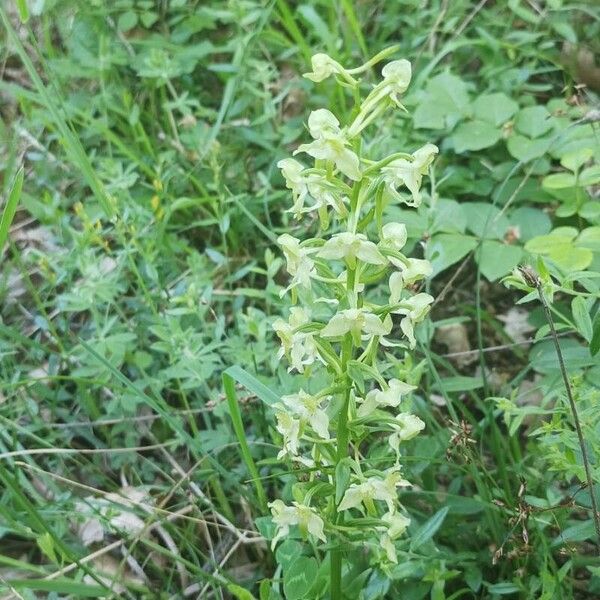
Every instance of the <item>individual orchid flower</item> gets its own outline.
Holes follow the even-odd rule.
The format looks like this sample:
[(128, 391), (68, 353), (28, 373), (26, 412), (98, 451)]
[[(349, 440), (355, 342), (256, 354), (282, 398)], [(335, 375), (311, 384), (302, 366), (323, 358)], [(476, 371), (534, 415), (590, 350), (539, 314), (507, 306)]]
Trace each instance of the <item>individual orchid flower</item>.
[(400, 59), (389, 63), (384, 66), (382, 70), (383, 81), (379, 85), (398, 107), (402, 107), (400, 102), (398, 96), (402, 94), (408, 89), (412, 75), (412, 70), (411, 63), (405, 59)]
[(301, 389), (297, 394), (286, 395), (281, 398), (284, 406), (293, 414), (299, 417), (302, 421), (306, 421), (312, 428), (318, 436), (324, 439), (329, 439), (329, 418), (326, 413), (321, 407), (322, 402), (327, 398), (310, 395)]
[(284, 293), (290, 289), (299, 285), (307, 289), (311, 289), (311, 278), (315, 273), (315, 268), (314, 263), (310, 256), (316, 250), (304, 248), (300, 245), (300, 240), (286, 233), (278, 237), (278, 243), (282, 249), (287, 262), (287, 269), (289, 274), (292, 275), (292, 281)]
[(358, 417), (366, 417), (378, 408), (385, 407), (396, 407), (400, 404), (402, 397), (415, 390), (416, 386), (411, 385), (394, 378), (389, 381), (387, 389), (384, 390), (374, 389), (368, 392), (364, 400), (361, 404), (357, 412)]
[(358, 83), (341, 64), (322, 52), (312, 56), (311, 61), (312, 72), (303, 74), (304, 77), (316, 83), (321, 82), (332, 75), (341, 75), (348, 83), (355, 84)]
[(425, 427), (425, 423), (418, 417), (409, 413), (401, 413), (396, 416), (396, 422), (391, 425), (394, 431), (388, 440), (390, 447), (396, 452), (397, 460), (399, 460), (399, 447), (401, 442), (410, 440), (418, 435)]
[(392, 305), (397, 304), (400, 300), (404, 286), (404, 282), (402, 277), (402, 273), (397, 271), (392, 273), (389, 279), (389, 286), (390, 292), (389, 303)]
[(428, 277), (432, 274), (433, 270), (431, 263), (427, 260), (422, 259), (408, 258), (406, 263), (400, 267), (402, 276), (403, 283), (407, 285)]
[(391, 539), (396, 539), (404, 534), (411, 522), (411, 519), (397, 512), (390, 512), (382, 515), (382, 521), (387, 524), (388, 528), (387, 532)]
[(283, 410), (277, 410), (276, 415), (277, 423), (276, 428), (283, 438), (283, 444), (282, 449), (278, 454), (278, 459), (280, 460), (287, 456), (294, 457), (298, 456), (298, 450), (301, 424), (300, 420), (287, 412)]
[(334, 315), (324, 328), (320, 332), (321, 337), (328, 338), (338, 338), (343, 336), (348, 333), (352, 335), (355, 345), (360, 346), (363, 333), (367, 340), (374, 336), (380, 336), (389, 334), (392, 326), (391, 319), (381, 320), (378, 316), (363, 308), (356, 309), (346, 309), (341, 311)]
[(393, 541), (402, 535), (406, 530), (410, 524), (411, 520), (400, 513), (387, 513), (383, 515), (382, 520), (387, 526), (387, 528), (380, 538), (380, 544), (382, 548), (386, 553), (388, 560), (393, 563), (397, 564), (397, 553)]
[[(401, 301), (401, 306), (391, 311), (396, 314), (407, 315), (400, 322), (401, 329), (409, 340), (410, 347), (413, 348), (416, 346), (416, 340), (414, 336), (414, 325), (424, 320), (430, 310), (431, 304), (434, 300), (433, 297), (425, 293), (420, 293)], [(393, 293), (390, 299), (390, 304), (393, 297)]]
[(346, 491), (338, 508), (338, 512), (352, 508), (359, 508), (362, 504), (371, 502), (377, 500), (386, 502), (388, 508), (388, 512), (395, 513), (395, 505), (397, 498), (396, 487), (410, 487), (411, 484), (402, 477), (399, 469), (395, 468), (387, 472), (386, 478), (374, 477), (370, 477), (363, 482), (358, 484), (351, 484)]
[[(427, 174), (429, 168), (439, 151), (437, 146), (428, 143), (413, 153), (413, 160), (411, 161), (404, 158), (399, 158), (392, 161), (387, 165), (382, 168), (386, 189), (390, 196), (409, 205), (417, 207), (421, 202), (421, 195), (420, 191), (423, 175)], [(398, 193), (397, 188), (402, 185), (406, 186), (412, 194), (413, 201), (409, 202)]]
[(316, 255), (321, 258), (336, 260), (344, 259), (351, 268), (355, 267), (357, 259), (369, 264), (378, 265), (384, 265), (388, 262), (373, 242), (369, 241), (364, 234), (358, 234), (350, 232), (344, 232), (333, 235), (329, 238)]
[(271, 510), (273, 523), (276, 525), (277, 531), (271, 543), (271, 548), (274, 549), (280, 539), (287, 537), (289, 534), (291, 526), (298, 526), (304, 538), (309, 534), (324, 542), (328, 541), (324, 534), (324, 522), (310, 506), (294, 502), (292, 506), (286, 506), (283, 501), (278, 499), (268, 504)]
[(277, 356), (280, 358), (287, 356), (290, 363), (290, 371), (294, 369), (301, 373), (304, 372), (304, 367), (313, 364), (318, 356), (317, 349), (312, 333), (308, 332), (297, 332), (296, 329), (311, 322), (308, 312), (304, 309), (300, 307), (291, 307), (288, 322), (281, 319), (277, 319), (272, 326), (282, 344)]
[(387, 250), (398, 252), (405, 246), (407, 239), (407, 230), (405, 225), (400, 223), (387, 223), (382, 227), (381, 238), (378, 246), (381, 251), (386, 254), (387, 258), (391, 264), (398, 268), (405, 268), (405, 263), (407, 260), (403, 256), (400, 258), (384, 252)]
[(319, 109), (311, 112), (308, 121), (309, 130), (314, 142), (300, 145), (294, 154), (305, 152), (316, 159), (332, 161), (341, 172), (352, 180), (357, 181), (361, 179), (358, 156), (348, 147), (349, 143), (345, 134), (340, 128), (338, 119), (327, 109)]
[(377, 119), (389, 106), (388, 99), (400, 108), (404, 109), (398, 97), (404, 93), (409, 86), (412, 74), (411, 63), (404, 59), (389, 62), (383, 67), (382, 72), (383, 79), (371, 92), (361, 105), (358, 115), (348, 129), (348, 136), (351, 138), (357, 135), (366, 127)]
[(408, 236), (406, 226), (405, 224), (401, 223), (390, 222), (382, 226), (382, 235), (380, 245), (391, 248), (398, 251), (404, 247), (407, 241)]
[(302, 207), (304, 204), (304, 200), (308, 193), (308, 187), (306, 178), (304, 174), (304, 166), (299, 162), (292, 158), (286, 158), (278, 161), (277, 166), (281, 171), (286, 183), (286, 187), (291, 190), (294, 202), (294, 207)]
[[(337, 214), (343, 216), (347, 215), (347, 209), (344, 203), (345, 198), (341, 196), (339, 190), (324, 174), (314, 173), (307, 173), (302, 164), (291, 158), (281, 159), (277, 164), (286, 182), (286, 187), (292, 191), (294, 203), (292, 207), (286, 211), (294, 214), (294, 218), (298, 219), (304, 214), (315, 210), (322, 211), (330, 205)], [(311, 206), (304, 206), (308, 198), (314, 202)]]

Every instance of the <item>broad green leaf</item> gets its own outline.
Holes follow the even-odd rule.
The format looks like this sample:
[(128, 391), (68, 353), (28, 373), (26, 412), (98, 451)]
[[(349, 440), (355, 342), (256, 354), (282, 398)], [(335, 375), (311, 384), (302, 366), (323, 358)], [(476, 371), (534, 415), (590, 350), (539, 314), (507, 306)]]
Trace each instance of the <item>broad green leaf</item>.
[(563, 529), (553, 541), (551, 546), (556, 546), (572, 542), (577, 542), (595, 538), (595, 529), (593, 521), (591, 520), (584, 521)]
[(495, 240), (484, 240), (475, 254), (476, 259), (483, 275), (490, 281), (494, 281), (511, 272), (514, 267), (518, 265), (523, 255), (523, 251), (519, 246), (511, 245)]
[(445, 233), (433, 235), (427, 247), (427, 259), (431, 261), (434, 276), (460, 260), (477, 246), (477, 240), (473, 237), (459, 234)]
[[(530, 351), (530, 363), (533, 368), (540, 373), (545, 374), (557, 374), (559, 370), (559, 365), (557, 360), (556, 353), (552, 340), (544, 340), (535, 344)], [(567, 370), (575, 372), (581, 369), (595, 364), (596, 360), (590, 356), (588, 349), (573, 339), (560, 338), (559, 342)]]
[(433, 223), (429, 230), (432, 234), (440, 232), (455, 232), (464, 233), (466, 226), (466, 217), (464, 207), (470, 206), (466, 204), (461, 204), (453, 200), (444, 198), (440, 198), (437, 203), (432, 215), (433, 219)]
[(465, 151), (477, 151), (494, 145), (501, 137), (501, 130), (488, 122), (481, 120), (474, 120), (459, 124), (452, 136), (456, 153), (461, 153)]
[(533, 25), (537, 24), (539, 20), (539, 16), (535, 13), (529, 8), (523, 5), (526, 4), (520, 0), (508, 0), (508, 6), (514, 13), (517, 16), (522, 20)]
[(257, 529), (262, 536), (267, 540), (272, 540), (276, 534), (277, 527), (273, 521), (271, 516), (262, 516), (260, 517), (256, 517), (254, 521)]
[(598, 223), (600, 220), (600, 201), (596, 200), (585, 202), (578, 212), (579, 215), (585, 219), (593, 223)]
[(481, 587), (483, 576), (480, 568), (473, 566), (466, 569), (464, 573), (465, 581), (469, 587), (473, 592), (477, 592)]
[(594, 154), (593, 149), (588, 147), (584, 147), (567, 153), (562, 156), (560, 162), (562, 166), (574, 172), (580, 169)]
[(518, 113), (515, 119), (515, 127), (518, 132), (530, 138), (539, 138), (551, 129), (553, 126), (552, 118), (546, 107), (538, 105), (521, 109)]
[(132, 29), (137, 25), (138, 19), (136, 12), (132, 11), (127, 11), (122, 13), (119, 17), (117, 21), (117, 29), (121, 32), (126, 32)]
[(296, 540), (290, 539), (286, 539), (277, 547), (276, 554), (276, 559), (278, 564), (285, 570), (299, 557), (302, 555), (302, 544)]
[(525, 163), (540, 157), (544, 155), (549, 149), (552, 141), (548, 138), (531, 139), (525, 136), (517, 134), (514, 134), (507, 139), (507, 147), (510, 154), (518, 160)]
[(549, 253), (554, 249), (559, 246), (562, 248), (568, 246), (572, 246), (574, 240), (578, 230), (567, 230), (565, 231), (556, 229), (548, 234), (534, 237), (525, 244), (525, 250), (532, 253), (545, 254)]
[(580, 186), (587, 187), (597, 185), (600, 181), (600, 164), (596, 164), (583, 170), (580, 175), (578, 182)]
[(412, 535), (410, 547), (411, 551), (415, 551), (432, 538), (441, 526), (449, 510), (449, 506), (445, 506), (438, 511)]
[(484, 94), (475, 99), (473, 104), (474, 116), (477, 118), (497, 126), (500, 126), (510, 119), (518, 109), (518, 104), (504, 93), (495, 93), (491, 94)]
[(571, 245), (566, 247), (555, 247), (548, 253), (548, 257), (560, 268), (567, 273), (573, 271), (578, 271), (583, 270), (590, 266), (593, 260), (593, 252), (586, 248), (579, 248)]
[(589, 249), (595, 252), (600, 252), (600, 226), (594, 226), (583, 229), (575, 241), (575, 246)]
[(414, 114), (413, 120), (415, 128), (428, 129), (444, 129), (446, 126), (446, 121), (447, 113), (443, 106), (439, 106), (432, 98), (420, 102), (417, 107)]
[(562, 172), (552, 174), (545, 177), (542, 182), (542, 186), (547, 189), (558, 189), (571, 188), (576, 186), (577, 182), (575, 177), (572, 173)]
[(550, 23), (552, 27), (559, 35), (572, 44), (577, 44), (577, 35), (574, 29), (571, 24), (566, 21), (562, 20), (555, 20)]
[(480, 202), (476, 202), (465, 205), (467, 213), (467, 228), (478, 237), (482, 239), (503, 239), (510, 225), (508, 218), (499, 208), (490, 203)]
[(576, 325), (580, 333), (586, 341), (590, 342), (592, 340), (593, 330), (592, 320), (588, 308), (586, 300), (581, 296), (576, 296), (571, 303), (572, 314)]
[(518, 228), (518, 237), (521, 242), (526, 242), (536, 236), (545, 235), (551, 230), (552, 222), (549, 216), (544, 211), (530, 207), (520, 207), (511, 213), (509, 217), (510, 224)]
[(425, 92), (421, 96), (414, 113), (413, 120), (415, 128), (441, 129), (453, 127), (460, 119), (471, 114), (471, 106), (466, 84), (459, 78), (445, 71), (432, 79), (427, 84)]
[(284, 571), (283, 584), (286, 600), (297, 600), (307, 597), (316, 579), (318, 568), (316, 558), (300, 556), (291, 565), (288, 569)]

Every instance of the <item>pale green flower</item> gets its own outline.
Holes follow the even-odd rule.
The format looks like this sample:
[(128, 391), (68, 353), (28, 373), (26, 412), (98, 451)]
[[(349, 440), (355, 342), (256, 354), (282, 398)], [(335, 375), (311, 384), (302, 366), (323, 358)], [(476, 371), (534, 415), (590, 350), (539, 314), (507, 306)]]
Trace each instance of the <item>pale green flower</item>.
[(354, 267), (357, 259), (369, 264), (379, 265), (383, 265), (387, 264), (387, 260), (379, 251), (374, 243), (368, 240), (364, 234), (359, 234), (348, 232), (343, 232), (334, 235), (328, 239), (316, 255), (321, 258), (336, 260), (344, 259), (352, 269)]
[(321, 407), (322, 402), (327, 398), (312, 396), (301, 389), (297, 394), (286, 395), (281, 398), (286, 408), (295, 416), (299, 417), (302, 421), (306, 421), (319, 436), (324, 439), (329, 439), (329, 417)]
[(312, 56), (311, 61), (312, 72), (303, 74), (304, 77), (316, 83), (321, 82), (332, 75), (341, 75), (345, 79), (352, 83), (357, 83), (349, 74), (347, 70), (339, 63), (326, 54), (322, 53), (319, 53)]
[(389, 63), (384, 66), (382, 70), (383, 81), (381, 85), (386, 91), (386, 93), (400, 108), (401, 106), (398, 96), (404, 93), (409, 86), (412, 75), (412, 70), (411, 63), (405, 59), (400, 59)]
[(290, 370), (296, 369), (300, 373), (304, 372), (304, 367), (313, 364), (318, 355), (316, 346), (313, 338), (313, 334), (308, 332), (297, 332), (295, 330), (303, 325), (310, 323), (310, 318), (308, 312), (304, 309), (300, 307), (291, 307), (288, 322), (278, 318), (273, 324), (273, 328), (280, 340), (282, 345), (278, 353), (278, 359), (287, 356), (290, 363)]
[(410, 524), (410, 519), (399, 513), (387, 513), (383, 515), (382, 520), (387, 524), (388, 528), (382, 535), (380, 539), (380, 544), (382, 548), (386, 553), (388, 560), (393, 563), (397, 564), (397, 554), (393, 541), (402, 535)]
[(433, 272), (431, 263), (427, 260), (422, 259), (408, 258), (407, 260), (408, 264), (400, 265), (403, 280), (404, 284), (411, 284), (417, 281), (430, 276)]
[(287, 412), (282, 410), (277, 410), (276, 415), (277, 422), (276, 427), (277, 431), (283, 436), (283, 445), (282, 449), (278, 454), (278, 459), (281, 460), (287, 455), (294, 457), (298, 456), (298, 449), (301, 423), (299, 419), (295, 418)]
[(389, 381), (386, 390), (374, 389), (368, 392), (364, 400), (358, 409), (357, 414), (360, 417), (367, 416), (378, 408), (385, 407), (396, 407), (400, 404), (402, 397), (416, 389), (416, 386), (411, 385), (394, 378)]
[(400, 454), (399, 450), (400, 442), (407, 441), (417, 436), (425, 427), (425, 423), (417, 416), (407, 413), (401, 413), (396, 416), (396, 422), (392, 426), (395, 430), (391, 435), (388, 440), (389, 445), (396, 453), (398, 460)]
[(397, 304), (400, 300), (402, 292), (404, 288), (404, 283), (401, 272), (393, 272), (390, 277), (389, 280), (390, 295), (389, 302), (391, 304)]
[(381, 547), (386, 553), (387, 559), (394, 564), (398, 563), (397, 553), (393, 542), (387, 533), (383, 533), (380, 538), (379, 542)]
[[(345, 198), (341, 197), (338, 189), (323, 174), (315, 173), (307, 173), (302, 164), (290, 157), (279, 161), (277, 165), (281, 170), (286, 183), (286, 187), (292, 191), (294, 202), (293, 206), (285, 212), (292, 212), (297, 220), (303, 214), (331, 206), (337, 214), (344, 215), (348, 213), (344, 203)], [(306, 198), (313, 200), (314, 204), (305, 207)]]
[[(393, 310), (395, 314), (407, 315), (400, 322), (401, 329), (409, 340), (410, 347), (413, 348), (416, 346), (416, 340), (414, 336), (414, 325), (424, 320), (430, 310), (431, 304), (434, 300), (433, 297), (425, 293), (420, 293), (405, 299), (401, 301), (402, 306)], [(390, 298), (390, 303), (396, 303), (391, 301), (393, 296), (393, 292)]]
[(346, 136), (340, 128), (338, 119), (327, 109), (319, 109), (310, 113), (308, 121), (309, 131), (314, 141), (308, 144), (303, 144), (293, 153), (305, 152), (316, 159), (332, 161), (341, 172), (351, 179), (357, 181), (361, 179), (361, 175), (359, 167), (359, 160), (356, 154), (347, 147), (349, 143)]
[(397, 497), (396, 487), (410, 487), (411, 484), (403, 478), (398, 468), (393, 468), (386, 474), (385, 478), (375, 477), (371, 477), (359, 484), (351, 484), (346, 491), (338, 508), (338, 512), (352, 508), (358, 508), (366, 501), (373, 501), (377, 500), (386, 502), (389, 512), (394, 514)]
[(375, 121), (385, 110), (389, 105), (388, 98), (400, 108), (404, 108), (400, 102), (399, 96), (405, 92), (410, 82), (412, 73), (410, 62), (404, 59), (400, 59), (389, 63), (383, 67), (382, 72), (383, 80), (377, 85), (373, 89), (361, 105), (360, 110), (355, 119), (348, 129), (348, 136), (352, 138), (357, 135), (366, 127)]
[(294, 501), (292, 506), (287, 506), (280, 500), (276, 500), (268, 504), (272, 514), (272, 519), (277, 528), (277, 532), (271, 543), (271, 547), (273, 550), (279, 540), (289, 535), (290, 527), (296, 525), (298, 526), (304, 538), (309, 533), (323, 542), (327, 541), (323, 531), (324, 523), (313, 508)]
[[(398, 252), (403, 248), (407, 241), (407, 231), (405, 225), (400, 223), (387, 223), (382, 228), (382, 236), (378, 245), (382, 249), (389, 249)], [(405, 267), (404, 261), (397, 257), (393, 256), (387, 256), (387, 258), (391, 264), (398, 268), (402, 268)]]
[(309, 249), (301, 247), (300, 240), (286, 233), (278, 237), (277, 242), (281, 247), (287, 262), (287, 269), (289, 274), (292, 275), (292, 281), (284, 293), (290, 289), (299, 285), (307, 289), (311, 289), (311, 276), (315, 274), (315, 268), (313, 260), (310, 258), (310, 254), (316, 251), (316, 249)]
[(382, 519), (388, 526), (387, 533), (391, 539), (396, 539), (402, 535), (407, 529), (411, 522), (410, 518), (406, 517), (400, 513), (396, 512), (390, 512), (383, 515)]
[(380, 243), (386, 247), (389, 247), (399, 251), (403, 248), (407, 241), (407, 232), (406, 225), (402, 223), (398, 223), (391, 222), (382, 226), (382, 238)]
[[(422, 181), (423, 175), (427, 174), (428, 170), (439, 150), (435, 145), (428, 143), (413, 153), (413, 161), (401, 158), (392, 161), (386, 166), (382, 167), (386, 189), (392, 197), (413, 206), (419, 206), (421, 201), (420, 189)], [(397, 188), (402, 185), (406, 186), (412, 194), (413, 202), (409, 202), (398, 193)]]
[(286, 187), (292, 191), (294, 202), (297, 202), (297, 198), (299, 197), (303, 198), (308, 192), (305, 179), (303, 175), (304, 167), (301, 163), (292, 158), (286, 158), (277, 162), (277, 166), (281, 171), (286, 183)]
[(326, 326), (321, 330), (320, 335), (325, 338), (336, 338), (341, 337), (348, 333), (352, 334), (355, 345), (360, 346), (363, 333), (367, 340), (376, 335), (386, 335), (390, 333), (392, 325), (390, 318), (384, 322), (376, 315), (363, 308), (359, 309), (346, 309), (341, 311), (334, 315)]

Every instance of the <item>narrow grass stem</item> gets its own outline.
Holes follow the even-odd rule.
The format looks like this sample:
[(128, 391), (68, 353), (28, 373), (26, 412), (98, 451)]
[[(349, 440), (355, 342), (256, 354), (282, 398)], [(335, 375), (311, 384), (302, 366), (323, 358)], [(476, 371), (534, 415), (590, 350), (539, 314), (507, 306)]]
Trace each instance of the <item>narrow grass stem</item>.
[(555, 348), (561, 373), (565, 387), (567, 396), (574, 422), (580, 448), (589, 491), (594, 524), (597, 537), (597, 549), (600, 554), (600, 516), (595, 495), (594, 487), (589, 458), (577, 407), (574, 398), (570, 382), (563, 357), (554, 323), (549, 305), (544, 294), (540, 278), (536, 275), (533, 281), (538, 292), (539, 297), (542, 304), (545, 316), (548, 323)]

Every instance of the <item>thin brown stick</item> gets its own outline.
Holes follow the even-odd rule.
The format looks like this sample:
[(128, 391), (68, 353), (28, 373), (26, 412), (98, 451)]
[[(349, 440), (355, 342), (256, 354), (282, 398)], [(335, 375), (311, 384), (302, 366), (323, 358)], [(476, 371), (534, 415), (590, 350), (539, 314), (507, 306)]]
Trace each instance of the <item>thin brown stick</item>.
[(439, 302), (443, 300), (449, 291), (460, 274), (464, 269), (467, 264), (470, 257), (472, 253), (470, 252), (465, 258), (462, 263), (459, 267), (454, 273), (451, 278), (446, 284), (442, 290), (437, 296), (436, 300), (432, 303), (432, 308), (436, 306)]
[(582, 428), (577, 408), (572, 391), (554, 323), (548, 303), (543, 292), (542, 283), (540, 278), (533, 268), (529, 267), (521, 267), (520, 269), (523, 276), (528, 284), (537, 289), (540, 300), (542, 304), (545, 316), (548, 323), (558, 359), (561, 373), (564, 383), (577, 434), (586, 476), (587, 484), (589, 491), (594, 522), (597, 538), (597, 548), (600, 554), (600, 514), (598, 510), (594, 489), (594, 484), (592, 476), (590, 464)]

